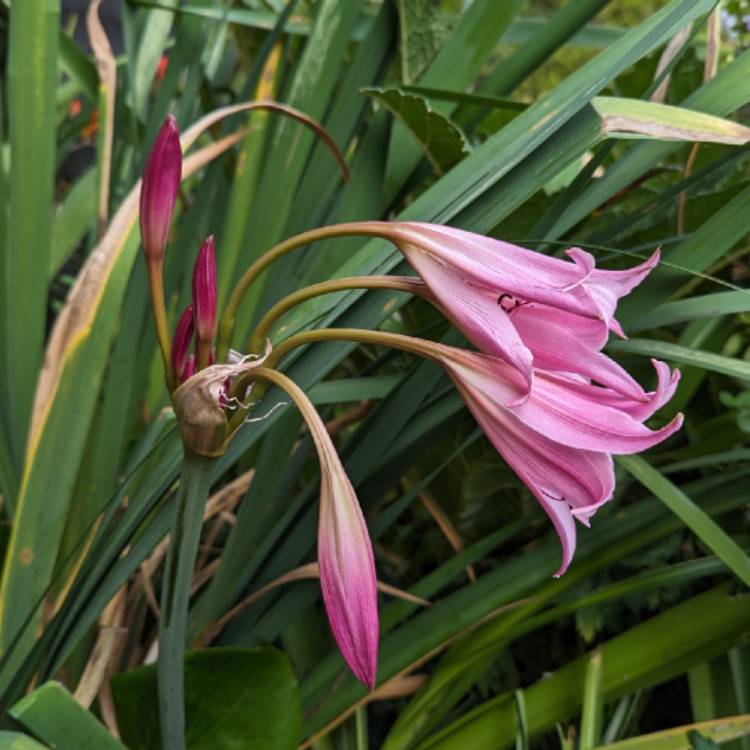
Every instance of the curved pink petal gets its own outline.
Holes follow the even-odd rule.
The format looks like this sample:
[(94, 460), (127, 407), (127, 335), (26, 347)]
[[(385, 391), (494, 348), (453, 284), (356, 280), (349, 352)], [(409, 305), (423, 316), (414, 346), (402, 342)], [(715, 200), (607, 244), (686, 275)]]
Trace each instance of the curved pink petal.
[(531, 303), (520, 306), (511, 313), (511, 320), (521, 338), (533, 355), (535, 367), (545, 370), (576, 373), (639, 401), (647, 401), (646, 395), (641, 387), (620, 365), (599, 351), (607, 337), (607, 326), (601, 321)]
[(602, 401), (602, 395), (608, 395), (605, 389), (553, 375), (543, 371), (536, 371), (533, 390), (526, 400), (514, 403), (513, 394), (524, 386), (515, 370), (498, 359), (449, 347), (441, 347), (441, 360), (455, 381), (465, 390), (480, 393), (483, 401), (508, 410), (529, 427), (554, 441), (571, 447), (598, 452), (624, 454), (639, 452), (657, 444), (679, 429), (683, 420), (681, 414), (660, 430), (652, 431), (628, 413)]
[(656, 390), (646, 393), (646, 400), (639, 399), (635, 400), (621, 394), (602, 389), (595, 395), (600, 403), (625, 412), (639, 421), (643, 421), (651, 416), (673, 397), (680, 381), (681, 373), (677, 368), (672, 372), (667, 364), (655, 359), (651, 360), (657, 374), (657, 385)]
[(526, 392), (532, 385), (532, 354), (521, 338), (512, 321), (495, 296), (488, 291), (465, 283), (442, 264), (429, 256), (422, 254), (415, 261), (417, 271), (433, 293), (435, 300), (444, 313), (469, 340), (482, 351), (502, 358), (518, 370), (526, 382)]
[(611, 498), (614, 488), (614, 474), (611, 456), (572, 448), (556, 443), (531, 429), (509, 412), (504, 410), (480, 392), (462, 387), (459, 383), (459, 389), (480, 426), (494, 446), (534, 495), (556, 528), (562, 547), (562, 563), (555, 576), (562, 575), (569, 565), (575, 551), (576, 535), (574, 521), (576, 517), (587, 525), (595, 510)]
[(443, 298), (439, 289), (432, 286), (429, 278), (422, 270), (429, 274), (429, 267), (425, 265), (425, 256), (432, 257), (433, 263), (441, 263), (465, 283), (488, 292), (496, 298), (506, 293), (524, 301), (535, 301), (593, 317), (598, 316), (598, 309), (584, 289), (576, 286), (589, 272), (576, 264), (547, 256), (497, 240), (449, 227), (411, 222), (393, 224), (392, 238), (412, 266), (430, 287), (442, 305), (448, 307), (450, 301)]
[[(648, 260), (641, 264), (625, 270), (609, 270), (595, 269), (585, 286), (591, 298), (599, 311), (600, 316), (618, 336), (624, 337), (621, 327), (614, 317), (616, 307), (619, 300), (642, 282), (658, 263), (660, 258), (660, 251), (656, 250)], [(584, 252), (574, 248), (568, 251), (569, 256), (575, 252)]]
[(562, 310), (603, 320), (609, 328), (622, 336), (622, 331), (614, 316), (617, 301), (639, 284), (659, 261), (658, 251), (646, 262), (628, 270), (612, 271), (596, 269), (593, 256), (579, 248), (570, 248), (567, 253), (572, 262), (548, 256), (498, 240), (451, 227), (417, 222), (393, 222), (384, 234), (394, 241), (409, 262), (431, 288), (442, 306), (450, 309), (450, 300), (443, 298), (439, 289), (431, 284), (429, 276), (431, 266), (424, 258), (430, 258), (433, 265), (438, 262), (464, 283), (476, 289), (487, 290), (491, 296), (510, 295), (524, 302), (538, 302)]

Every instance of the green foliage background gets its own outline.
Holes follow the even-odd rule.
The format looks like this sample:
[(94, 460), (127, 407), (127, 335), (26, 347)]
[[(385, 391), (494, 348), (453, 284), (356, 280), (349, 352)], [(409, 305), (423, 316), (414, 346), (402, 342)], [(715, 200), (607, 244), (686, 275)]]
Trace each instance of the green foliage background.
[[(115, 51), (116, 86), (108, 92), (100, 64), (72, 37), (85, 18), (61, 20), (58, 0), (5, 0), (1, 6), (2, 60), (0, 131), (0, 474), (4, 566), (0, 595), (0, 748), (154, 747), (150, 675), (162, 564), (159, 548), (170, 527), (181, 450), (162, 382), (131, 198), (147, 151), (168, 111), (184, 129), (215, 109), (265, 95), (292, 104), (321, 121), (345, 154), (353, 177), (345, 184), (328, 152), (297, 124), (257, 111), (215, 120), (195, 134), (203, 162), (187, 171), (166, 266), (171, 324), (188, 298), (192, 264), (204, 235), (216, 233), (222, 302), (245, 266), (278, 241), (304, 229), (343, 220), (400, 217), (448, 223), (553, 253), (578, 242), (605, 268), (623, 267), (662, 247), (665, 263), (623, 304), (619, 316), (630, 338), (607, 350), (645, 384), (652, 383), (649, 355), (683, 368), (678, 394), (652, 421), (656, 427), (683, 410), (683, 432), (647, 455), (619, 460), (617, 495), (581, 534), (576, 560), (562, 580), (551, 579), (560, 557), (558, 540), (532, 497), (489, 446), (439, 369), (402, 354), (333, 343), (306, 349), (286, 368), (330, 420), (342, 420), (335, 439), (369, 521), (380, 579), (431, 604), (383, 595), (379, 692), (370, 697), (349, 675), (331, 640), (315, 580), (270, 584), (314, 558), (318, 479), (313, 447), (296, 414), (271, 392), (257, 408), (268, 419), (245, 426), (211, 477), (221, 510), (205, 522), (189, 622), (188, 685), (200, 685), (188, 702), (190, 747), (277, 747), (429, 749), (628, 745), (685, 748), (703, 741), (750, 748), (748, 459), (750, 420), (748, 147), (692, 143), (625, 138), (604, 131), (597, 95), (648, 100), (665, 45), (689, 22), (693, 31), (669, 66), (668, 103), (748, 124), (750, 59), (745, 31), (722, 34), (716, 77), (703, 80), (714, 0), (572, 0), (460, 2), (324, 0), (286, 4), (276, 0), (129, 2), (120, 6), (123, 49)], [(241, 347), (259, 314), (281, 296), (307, 283), (337, 276), (405, 270), (399, 255), (384, 243), (355, 238), (320, 243), (279, 263), (254, 289), (241, 311), (236, 346)], [(461, 342), (429, 306), (391, 292), (352, 292), (307, 302), (284, 319), (273, 340), (314, 325), (373, 327)], [(106, 222), (96, 215), (109, 167)], [(215, 154), (204, 151), (234, 132), (238, 141)], [(107, 124), (113, 127), (111, 165), (105, 162)], [(723, 8), (742, 22), (741, 2)], [(163, 54), (169, 59), (163, 78), (155, 74)]]

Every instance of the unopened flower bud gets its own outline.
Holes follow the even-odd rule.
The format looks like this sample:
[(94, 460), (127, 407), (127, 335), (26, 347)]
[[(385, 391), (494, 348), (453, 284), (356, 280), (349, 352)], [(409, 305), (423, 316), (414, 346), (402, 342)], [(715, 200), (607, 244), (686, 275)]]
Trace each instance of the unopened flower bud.
[(214, 247), (214, 236), (209, 236), (203, 244), (196, 260), (193, 275), (193, 296), (196, 337), (199, 342), (210, 344), (214, 336), (216, 324), (217, 289), (215, 251)]
[(150, 262), (160, 262), (163, 258), (166, 246), (175, 203), (181, 179), (182, 167), (182, 153), (176, 121), (173, 116), (169, 115), (160, 130), (146, 162), (140, 196), (140, 226), (142, 242), (145, 256)]
[(191, 304), (186, 307), (181, 316), (178, 323), (172, 340), (171, 355), (173, 369), (176, 381), (181, 384), (185, 378), (183, 377), (188, 359), (188, 355), (194, 332), (194, 306)]

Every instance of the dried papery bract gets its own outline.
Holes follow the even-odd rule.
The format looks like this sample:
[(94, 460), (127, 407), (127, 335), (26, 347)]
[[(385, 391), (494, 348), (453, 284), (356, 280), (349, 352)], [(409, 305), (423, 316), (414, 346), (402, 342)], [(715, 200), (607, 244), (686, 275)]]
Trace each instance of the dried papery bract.
[[(235, 364), (220, 364), (212, 365), (196, 372), (177, 388), (171, 396), (183, 444), (187, 450), (201, 456), (218, 456), (223, 454), (233, 433), (225, 407), (225, 394), (227, 385), (262, 364), (264, 358), (247, 359)], [(188, 361), (186, 368), (194, 366), (194, 358), (192, 364)]]

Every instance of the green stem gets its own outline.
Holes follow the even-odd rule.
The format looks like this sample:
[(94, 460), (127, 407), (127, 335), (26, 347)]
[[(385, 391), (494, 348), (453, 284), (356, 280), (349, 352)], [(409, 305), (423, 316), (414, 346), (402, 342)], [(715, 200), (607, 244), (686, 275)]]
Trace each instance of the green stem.
[(434, 359), (441, 345), (434, 342), (412, 337), (407, 335), (362, 329), (346, 328), (332, 328), (306, 331), (294, 335), (279, 343), (271, 352), (264, 362), (264, 368), (274, 368), (286, 353), (297, 347), (312, 343), (331, 341), (345, 341), (389, 347), (426, 357)]
[(156, 327), (157, 337), (163, 360), (166, 380), (170, 393), (176, 388), (171, 359), (171, 349), (163, 285), (163, 266), (161, 261), (157, 262), (148, 261), (148, 278), (154, 318)]
[[(337, 329), (320, 329), (298, 333), (284, 340), (273, 349), (263, 363), (264, 371), (273, 370), (286, 353), (297, 347), (312, 343), (331, 341), (339, 341), (354, 342), (394, 348), (434, 359), (441, 345), (433, 342), (401, 334), (361, 329), (341, 328)], [(258, 374), (259, 370), (251, 370), (236, 381), (232, 390), (232, 396), (243, 399), (249, 384), (254, 383), (252, 397), (258, 402), (265, 392), (266, 386), (253, 381), (259, 379), (272, 380), (266, 373), (262, 379)], [(238, 410), (229, 422), (229, 435), (240, 427), (247, 414), (246, 410)]]
[(159, 622), (158, 681), (158, 693), (162, 741), (165, 750), (185, 750), (184, 657), (186, 638), (186, 625), (193, 573), (203, 520), (204, 509), (210, 486), (210, 472), (214, 459), (197, 455), (185, 449), (181, 478), (177, 496), (173, 530), (165, 566), (161, 597), (161, 610)]
[(248, 340), (245, 351), (249, 353), (259, 353), (263, 346), (274, 323), (283, 315), (297, 305), (310, 299), (327, 294), (355, 289), (389, 289), (427, 296), (427, 287), (418, 279), (414, 277), (384, 276), (365, 276), (334, 279), (305, 287), (283, 298), (269, 309), (258, 324)]
[(285, 240), (269, 250), (257, 259), (245, 272), (238, 282), (231, 294), (219, 324), (217, 343), (217, 361), (221, 362), (225, 361), (234, 331), (237, 313), (240, 305), (252, 283), (274, 262), (289, 253), (310, 243), (335, 237), (356, 236), (386, 237), (392, 233), (391, 226), (388, 222), (371, 221), (373, 222), (354, 222), (313, 229)]

